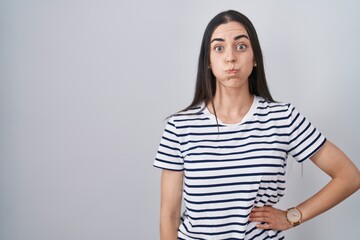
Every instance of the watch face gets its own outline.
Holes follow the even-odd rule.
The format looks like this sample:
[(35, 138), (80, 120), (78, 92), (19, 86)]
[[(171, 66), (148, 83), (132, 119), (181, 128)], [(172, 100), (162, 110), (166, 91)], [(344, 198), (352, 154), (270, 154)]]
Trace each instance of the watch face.
[(287, 218), (290, 222), (295, 223), (300, 221), (301, 219), (301, 215), (300, 211), (297, 211), (299, 210), (292, 208), (294, 209), (289, 209), (287, 212)]

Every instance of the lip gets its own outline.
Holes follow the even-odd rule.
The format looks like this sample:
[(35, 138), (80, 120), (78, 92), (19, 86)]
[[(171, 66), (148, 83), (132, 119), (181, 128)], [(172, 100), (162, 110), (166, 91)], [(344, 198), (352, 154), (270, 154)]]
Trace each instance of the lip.
[(230, 69), (225, 71), (229, 74), (235, 74), (240, 70), (234, 69)]

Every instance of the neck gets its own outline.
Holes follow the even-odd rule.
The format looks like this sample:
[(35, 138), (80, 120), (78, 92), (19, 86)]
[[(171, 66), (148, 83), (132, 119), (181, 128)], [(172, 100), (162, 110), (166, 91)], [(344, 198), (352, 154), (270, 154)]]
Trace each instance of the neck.
[[(214, 105), (213, 107), (211, 102), (208, 103), (208, 108), (213, 114), (216, 112), (217, 117), (224, 122), (233, 123), (239, 122), (246, 114), (249, 110), (252, 104), (254, 97), (249, 91), (248, 86), (237, 88), (226, 87), (218, 85), (215, 94), (213, 101)], [(215, 110), (214, 112), (214, 108), (215, 106)]]
[(222, 87), (218, 87), (214, 97), (214, 106), (215, 104), (216, 111), (226, 113), (238, 113), (243, 112), (244, 108), (247, 111), (250, 106), (251, 106), (253, 99), (253, 95), (251, 95), (248, 89), (249, 88), (234, 88)]

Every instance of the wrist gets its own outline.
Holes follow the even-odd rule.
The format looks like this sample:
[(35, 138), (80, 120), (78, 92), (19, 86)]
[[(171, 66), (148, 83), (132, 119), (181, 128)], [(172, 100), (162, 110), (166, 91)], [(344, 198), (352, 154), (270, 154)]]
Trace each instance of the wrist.
[(298, 208), (294, 207), (290, 208), (286, 211), (286, 219), (290, 222), (293, 227), (300, 225), (302, 222), (302, 213)]

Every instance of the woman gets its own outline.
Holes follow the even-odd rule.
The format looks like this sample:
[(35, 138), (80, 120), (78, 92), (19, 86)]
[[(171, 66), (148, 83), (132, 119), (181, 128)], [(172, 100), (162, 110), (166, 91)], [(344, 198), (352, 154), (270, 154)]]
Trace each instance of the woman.
[[(162, 240), (189, 239), (284, 239), (282, 231), (298, 225), (320, 214), (334, 206), (359, 189), (360, 185), (360, 172), (344, 153), (328, 140), (290, 104), (279, 103), (274, 101), (267, 87), (261, 50), (256, 32), (251, 22), (241, 13), (231, 10), (220, 13), (211, 20), (206, 29), (203, 37), (199, 60), (195, 96), (189, 107), (169, 119), (162, 137), (154, 165), (162, 169), (160, 231)], [(297, 161), (301, 162), (309, 158), (333, 179), (325, 187), (308, 200), (284, 211), (273, 207), (284, 194), (286, 161), (288, 155), (292, 155)], [(186, 208), (180, 218), (182, 197)]]

